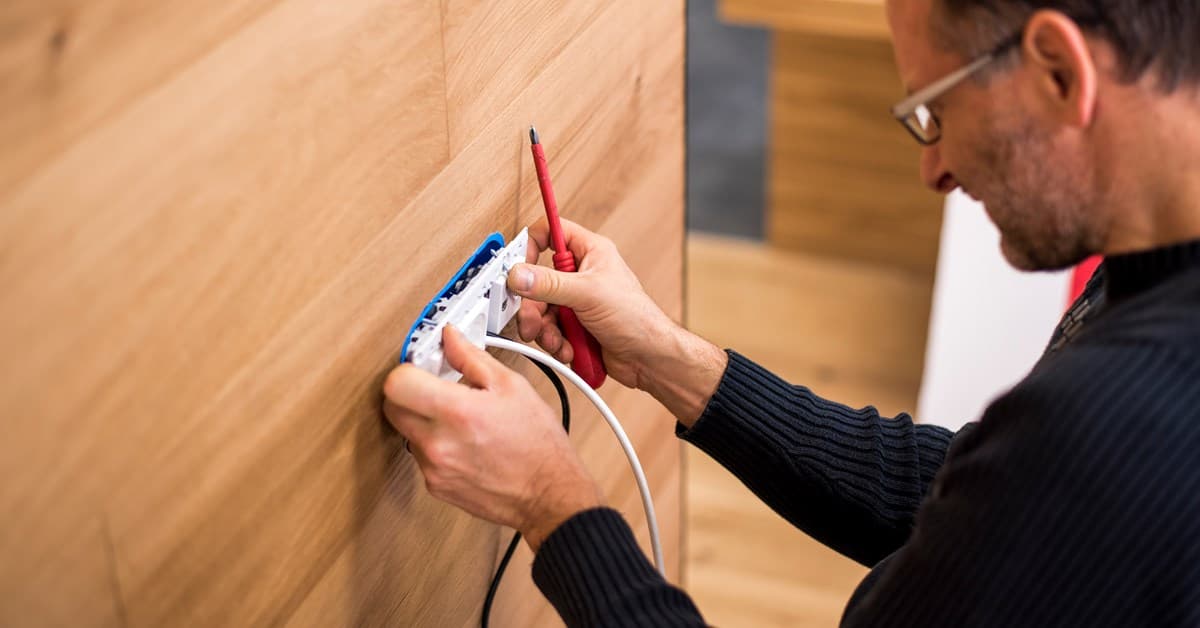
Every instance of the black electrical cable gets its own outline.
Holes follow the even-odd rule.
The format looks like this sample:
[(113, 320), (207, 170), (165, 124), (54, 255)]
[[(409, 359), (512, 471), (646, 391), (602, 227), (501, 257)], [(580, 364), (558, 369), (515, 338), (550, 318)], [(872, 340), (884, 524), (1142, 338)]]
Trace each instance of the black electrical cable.
[[(520, 541), (521, 537), (520, 532), (516, 532), (505, 553), (490, 584), (484, 603), (481, 620), (481, 628), (488, 628), (488, 623), (491, 610), (500, 580)], [(528, 360), (544, 373), (551, 382), (560, 398), (562, 422), (565, 431), (569, 433), (570, 425), (570, 414), (569, 399), (564, 385), (557, 373), (547, 366), (529, 357)], [(489, 332), (488, 336), (503, 337)]]

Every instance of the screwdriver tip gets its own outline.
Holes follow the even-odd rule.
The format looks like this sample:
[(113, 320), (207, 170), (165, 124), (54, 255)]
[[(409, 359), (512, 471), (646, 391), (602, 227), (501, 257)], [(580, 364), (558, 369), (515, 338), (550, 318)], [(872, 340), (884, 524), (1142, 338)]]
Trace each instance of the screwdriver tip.
[(530, 127), (530, 139), (533, 144), (539, 144), (539, 137), (535, 128), (532, 124)]

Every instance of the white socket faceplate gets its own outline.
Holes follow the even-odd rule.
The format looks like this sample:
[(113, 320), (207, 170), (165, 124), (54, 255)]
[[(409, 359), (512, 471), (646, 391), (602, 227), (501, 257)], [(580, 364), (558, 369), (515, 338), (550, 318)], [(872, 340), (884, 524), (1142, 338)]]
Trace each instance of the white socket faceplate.
[(437, 303), (433, 315), (413, 334), (408, 351), (410, 361), (418, 367), (447, 380), (454, 381), (460, 380), (463, 375), (446, 364), (442, 348), (442, 335), (445, 324), (455, 325), (476, 347), (483, 348), (487, 333), (499, 333), (515, 315), (521, 303), (521, 297), (507, 290), (507, 272), (516, 264), (525, 263), (528, 238), (527, 230), (523, 229), (510, 243), (496, 252), (492, 259), (483, 265), (472, 269), (464, 279), (467, 283), (458, 293)]

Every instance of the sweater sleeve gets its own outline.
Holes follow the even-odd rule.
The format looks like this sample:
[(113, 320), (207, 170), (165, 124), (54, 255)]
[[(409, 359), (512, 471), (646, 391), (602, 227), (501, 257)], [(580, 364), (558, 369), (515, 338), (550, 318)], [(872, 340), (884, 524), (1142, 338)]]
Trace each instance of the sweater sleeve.
[(873, 565), (902, 546), (911, 532), (916, 512), (944, 458), (954, 433), (941, 427), (916, 425), (907, 413), (888, 419), (871, 407), (855, 409), (820, 398), (804, 386), (793, 386), (734, 351), (728, 351), (728, 368), (706, 409), (690, 430), (678, 424), (676, 433), (720, 462), (779, 514), (817, 540), (864, 565)]
[(703, 618), (689, 597), (664, 579), (640, 550), (629, 526), (618, 512), (609, 508), (598, 508), (578, 513), (555, 529), (538, 550), (533, 565), (533, 580), (569, 627), (618, 627), (641, 626), (688, 627), (705, 625)]

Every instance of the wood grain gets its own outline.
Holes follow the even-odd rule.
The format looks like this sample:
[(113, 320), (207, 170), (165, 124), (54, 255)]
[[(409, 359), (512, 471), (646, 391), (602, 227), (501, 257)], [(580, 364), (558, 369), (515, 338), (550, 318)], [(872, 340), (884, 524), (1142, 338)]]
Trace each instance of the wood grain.
[(879, 40), (891, 40), (886, 20), (883, 0), (720, 0), (719, 9), (721, 17), (726, 21), (763, 26), (771, 29), (800, 33), (810, 33)]
[[(0, 151), (0, 339), (9, 350), (0, 362), (0, 399), (10, 416), (0, 461), (0, 504), (8, 514), (0, 535), (0, 625), (463, 625), (477, 622), (486, 584), (507, 533), (428, 498), (416, 468), (379, 416), (379, 387), (414, 316), (487, 232), (511, 234), (537, 214), (523, 132), (535, 114), (548, 143), (560, 196), (565, 214), (607, 234), (634, 251), (643, 230), (659, 227), (658, 241), (675, 246), (629, 258), (655, 298), (678, 318), (681, 309), (683, 15), (680, 3), (613, 3), (358, 1), (335, 6), (313, 0), (282, 0), (268, 4), (228, 3), (207, 13), (191, 3), (156, 6), (143, 16), (136, 1), (74, 7), (17, 2), (0, 11), (0, 33), (42, 24), (40, 34), (0, 42), (0, 71), (21, 79), (4, 85), (0, 131), (21, 141)], [(674, 576), (679, 575), (679, 449), (670, 436), (671, 423), (649, 399), (605, 388), (641, 453), (655, 490)], [(578, 399), (575, 438), (586, 462), (637, 530), (643, 520), (631, 479), (595, 415)], [(510, 624), (555, 625), (556, 616), (515, 564), (501, 601)], [(35, 43), (66, 16), (74, 16), (75, 73), (25, 64), (44, 52)], [(656, 130), (618, 155), (610, 150), (627, 124)], [(520, 35), (520, 20), (539, 13), (556, 16), (536, 38)], [(32, 93), (41, 80), (62, 82), (54, 91)], [(650, 89), (629, 77), (652, 72)], [(521, 63), (494, 65), (501, 51)]]
[(844, 259), (896, 265), (930, 277), (935, 269), (941, 221), (941, 199), (918, 182), (919, 147), (889, 114), (890, 107), (904, 95), (897, 77), (882, 0), (721, 0), (720, 15), (727, 21), (766, 27), (772, 31), (769, 170), (767, 237), (772, 245)]
[(777, 32), (773, 42), (769, 208), (767, 222), (768, 241), (777, 246), (847, 259), (899, 266), (931, 278), (936, 265), (941, 222), (941, 197), (923, 187), (918, 178), (919, 147), (889, 114), (890, 106), (902, 96), (889, 43), (782, 32)]
[(218, 3), (190, 0), (163, 3), (152, 0), (49, 0), (10, 0), (0, 5), (0, 101), (6, 105), (0, 120), (0, 194), (45, 161), (70, 146), (80, 136), (204, 54), (277, 3), (273, 1), (230, 0)]

